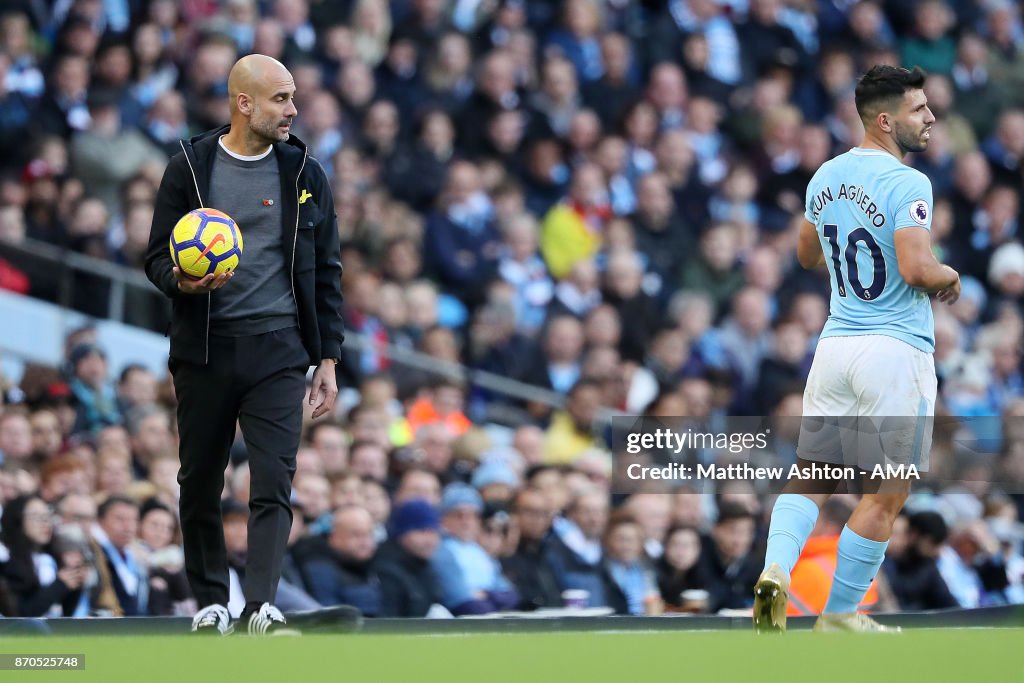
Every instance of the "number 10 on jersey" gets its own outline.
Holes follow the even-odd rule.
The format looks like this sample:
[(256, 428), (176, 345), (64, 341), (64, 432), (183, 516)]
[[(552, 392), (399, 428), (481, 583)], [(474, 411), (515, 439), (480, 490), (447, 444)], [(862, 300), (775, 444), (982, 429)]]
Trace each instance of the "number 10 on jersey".
[[(862, 300), (868, 301), (877, 299), (883, 293), (887, 276), (885, 259), (881, 249), (867, 228), (860, 227), (850, 232), (847, 238), (845, 248), (841, 250), (839, 242), (839, 229), (837, 224), (823, 224), (823, 233), (829, 243), (837, 293), (842, 297), (847, 297), (847, 279), (855, 295)], [(865, 287), (861, 280), (857, 259), (859, 243), (864, 243), (871, 257), (873, 265), (873, 276), (869, 286)], [(846, 275), (844, 279), (841, 258), (841, 254), (846, 264)]]

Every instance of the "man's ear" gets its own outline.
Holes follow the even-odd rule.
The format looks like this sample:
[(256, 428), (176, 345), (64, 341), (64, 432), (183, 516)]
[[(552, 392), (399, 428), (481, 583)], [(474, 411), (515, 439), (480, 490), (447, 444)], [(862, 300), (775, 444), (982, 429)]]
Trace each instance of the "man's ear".
[(252, 115), (252, 100), (246, 93), (239, 93), (236, 98), (236, 105), (240, 113), (247, 115)]
[(893, 120), (891, 115), (886, 112), (880, 112), (876, 117), (876, 122), (881, 130), (887, 133), (892, 132), (893, 126)]

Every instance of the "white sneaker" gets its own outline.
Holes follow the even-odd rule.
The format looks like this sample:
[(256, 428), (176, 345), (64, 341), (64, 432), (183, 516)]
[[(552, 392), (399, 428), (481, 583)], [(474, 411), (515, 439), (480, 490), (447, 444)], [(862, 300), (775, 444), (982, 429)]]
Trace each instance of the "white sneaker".
[(247, 621), (247, 634), (252, 635), (300, 635), (298, 630), (287, 627), (287, 622), (280, 610), (270, 603), (263, 603), (258, 611), (251, 613)]
[(191, 631), (195, 633), (204, 633), (220, 635), (228, 635), (232, 630), (230, 623), (230, 616), (226, 607), (218, 604), (213, 604), (202, 609), (194, 616), (192, 624)]
[(898, 627), (885, 626), (875, 621), (865, 614), (860, 612), (839, 614), (833, 613), (820, 615), (812, 629), (816, 632), (846, 632), (875, 633), (899, 633), (903, 630)]

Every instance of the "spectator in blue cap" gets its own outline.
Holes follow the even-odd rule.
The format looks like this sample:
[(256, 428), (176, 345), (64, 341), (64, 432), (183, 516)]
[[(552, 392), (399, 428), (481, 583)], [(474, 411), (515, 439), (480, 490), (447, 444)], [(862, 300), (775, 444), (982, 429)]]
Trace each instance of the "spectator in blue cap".
[(431, 562), (441, 582), (443, 603), (454, 615), (483, 614), (514, 608), (518, 601), (518, 596), (511, 582), (504, 576), (497, 560), (490, 556), (478, 541), (481, 528), (481, 517), (484, 506), (483, 499), (475, 489), (463, 483), (454, 483), (445, 488), (442, 498), (442, 522), (443, 536), (440, 548)]
[(477, 467), (472, 476), (471, 483), (485, 503), (505, 503), (510, 502), (520, 485), (519, 477), (507, 464), (497, 461), (483, 463)]
[(441, 590), (431, 564), (439, 545), (440, 518), (437, 509), (426, 500), (415, 498), (396, 506), (391, 518), (389, 540), (379, 548), (375, 563), (380, 582), (381, 599), (379, 617), (424, 617), (433, 605), (442, 603)]

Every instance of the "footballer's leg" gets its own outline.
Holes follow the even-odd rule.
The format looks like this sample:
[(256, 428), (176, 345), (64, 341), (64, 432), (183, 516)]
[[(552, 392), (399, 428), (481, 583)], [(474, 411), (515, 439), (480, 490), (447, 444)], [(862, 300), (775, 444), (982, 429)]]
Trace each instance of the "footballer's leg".
[[(898, 469), (890, 474), (888, 466), (915, 466), (926, 472), (931, 442), (936, 383), (932, 356), (895, 339), (876, 337), (865, 341), (866, 349), (852, 375), (852, 383), (860, 398), (858, 436), (858, 459), (864, 474), (864, 495), (840, 535), (835, 576), (826, 607), (814, 629), (821, 631), (898, 631), (878, 624), (856, 610), (882, 563), (894, 523), (909, 495), (912, 479)], [(887, 383), (878, 382), (879, 377), (889, 378)]]
[[(773, 508), (768, 535), (764, 569), (754, 587), (753, 625), (757, 632), (785, 632), (790, 575), (816, 523), (820, 507), (839, 485), (837, 480), (808, 480), (795, 478), (789, 480)], [(835, 348), (845, 342), (840, 338), (828, 338), (820, 341), (809, 375), (804, 397), (798, 449), (798, 465), (802, 470), (814, 464), (820, 467), (843, 462), (843, 450), (839, 424), (835, 419), (820, 416), (849, 415), (855, 408), (855, 399), (846, 387), (844, 362), (848, 355)]]
[(876, 487), (876, 493), (865, 493), (840, 535), (835, 576), (825, 609), (814, 626), (815, 631), (898, 632), (900, 628), (883, 626), (856, 610), (876, 575), (883, 560), (893, 525), (909, 494), (910, 482), (896, 477), (868, 484)]
[[(753, 618), (755, 630), (759, 632), (780, 632), (785, 630), (790, 575), (805, 544), (815, 526), (820, 508), (832, 492), (822, 492), (821, 481), (815, 487), (810, 482), (794, 479), (787, 484), (785, 492), (778, 497), (773, 508), (768, 534), (764, 568), (754, 588)], [(799, 460), (797, 466), (804, 467), (810, 466), (810, 462)]]

